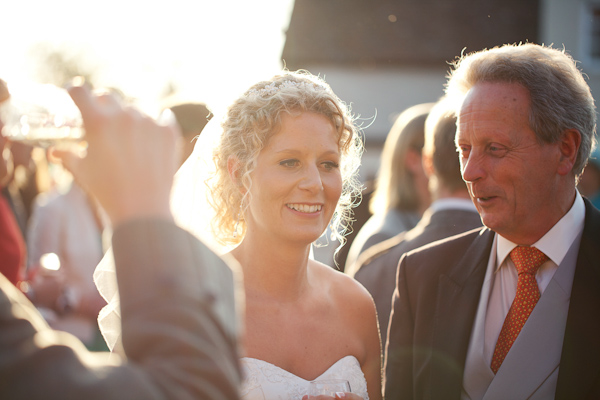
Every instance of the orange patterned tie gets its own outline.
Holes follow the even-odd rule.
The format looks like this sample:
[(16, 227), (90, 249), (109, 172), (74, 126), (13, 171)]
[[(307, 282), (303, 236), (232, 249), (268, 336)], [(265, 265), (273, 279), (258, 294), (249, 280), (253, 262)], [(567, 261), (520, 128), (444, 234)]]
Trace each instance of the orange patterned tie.
[(510, 349), (535, 306), (540, 297), (540, 293), (537, 284), (535, 276), (539, 267), (549, 258), (537, 248), (531, 247), (519, 246), (511, 251), (510, 257), (516, 267), (518, 274), (518, 278), (516, 295), (506, 317), (503, 325), (496, 345), (491, 364), (491, 368), (496, 374)]

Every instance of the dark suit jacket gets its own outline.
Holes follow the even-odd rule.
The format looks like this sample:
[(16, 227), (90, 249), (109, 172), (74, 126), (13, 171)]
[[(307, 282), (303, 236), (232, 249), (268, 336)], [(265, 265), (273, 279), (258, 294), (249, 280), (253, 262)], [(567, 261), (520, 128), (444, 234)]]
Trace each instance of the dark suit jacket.
[(0, 399), (73, 399), (81, 400), (104, 399), (236, 399), (241, 378), (236, 341), (232, 270), (218, 257), (192, 236), (171, 223), (160, 221), (136, 221), (117, 228), (112, 238), (121, 300), (123, 344), (127, 359), (112, 355), (110, 362), (106, 353), (91, 354), (74, 336), (51, 330), (36, 309), (4, 276), (0, 274)]
[(392, 238), (371, 247), (359, 257), (357, 270), (353, 277), (363, 284), (373, 297), (377, 310), (382, 343), (386, 344), (388, 322), (391, 311), (392, 296), (395, 288), (397, 267), (402, 254), (432, 242), (458, 234), (481, 226), (481, 219), (476, 210), (471, 211), (452, 209), (445, 209), (435, 212), (428, 208), (419, 222), (413, 229), (399, 234)]
[[(397, 287), (393, 297), (393, 308), (388, 336), (384, 386), (386, 399), (460, 399), (466, 355), (494, 235), (488, 228), (471, 231), (406, 254), (402, 259), (398, 270)], [(556, 394), (556, 399), (600, 399), (600, 212), (586, 200), (585, 224), (577, 260), (562, 351)]]

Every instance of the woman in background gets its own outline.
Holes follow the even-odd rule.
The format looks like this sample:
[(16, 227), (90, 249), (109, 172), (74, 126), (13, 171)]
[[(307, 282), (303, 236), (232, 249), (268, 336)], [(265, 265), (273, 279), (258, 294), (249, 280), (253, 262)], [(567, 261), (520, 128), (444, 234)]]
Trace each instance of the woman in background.
[(360, 229), (350, 247), (345, 264), (345, 271), (352, 275), (359, 255), (371, 246), (405, 231), (412, 229), (420, 219), (423, 212), (430, 204), (428, 185), (428, 179), (422, 167), (421, 154), (424, 143), (424, 127), (426, 118), (434, 103), (423, 103), (411, 107), (403, 111), (397, 118), (388, 135), (382, 152), (381, 163), (369, 207), (372, 215)]

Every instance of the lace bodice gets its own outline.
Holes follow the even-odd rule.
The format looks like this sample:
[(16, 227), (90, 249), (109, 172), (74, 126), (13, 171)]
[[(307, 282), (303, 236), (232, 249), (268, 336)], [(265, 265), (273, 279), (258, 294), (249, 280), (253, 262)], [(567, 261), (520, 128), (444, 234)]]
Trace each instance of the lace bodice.
[[(251, 358), (242, 358), (241, 363), (245, 379), (242, 385), (241, 395), (243, 400), (263, 400), (262, 394), (264, 393), (264, 399), (273, 400), (301, 400), (308, 392), (309, 381), (303, 379), (277, 366), (262, 360)], [(352, 392), (368, 400), (367, 387), (365, 378), (358, 361), (355, 357), (349, 355), (339, 360), (335, 363), (317, 379), (344, 379), (349, 381)]]

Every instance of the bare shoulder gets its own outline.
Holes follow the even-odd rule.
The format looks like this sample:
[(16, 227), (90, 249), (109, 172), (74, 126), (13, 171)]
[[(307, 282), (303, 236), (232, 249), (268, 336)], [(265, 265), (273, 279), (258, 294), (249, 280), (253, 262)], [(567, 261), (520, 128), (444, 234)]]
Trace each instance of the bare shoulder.
[(310, 260), (309, 266), (321, 297), (326, 299), (328, 305), (332, 306), (340, 324), (337, 331), (344, 331), (344, 345), (346, 354), (352, 354), (356, 356), (367, 379), (368, 385), (375, 387), (372, 396), (380, 391), (381, 347), (375, 305), (370, 293), (357, 281), (351, 277), (326, 265)]
[(351, 277), (333, 268), (314, 260), (310, 260), (309, 264), (314, 272), (315, 276), (318, 280), (318, 285), (321, 286), (324, 293), (329, 293), (336, 303), (341, 302), (347, 306), (355, 307), (360, 307), (360, 311), (364, 311), (368, 309), (374, 310), (374, 302), (369, 292), (357, 281)]

